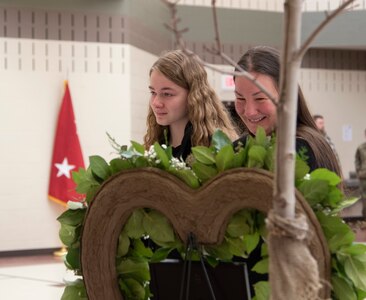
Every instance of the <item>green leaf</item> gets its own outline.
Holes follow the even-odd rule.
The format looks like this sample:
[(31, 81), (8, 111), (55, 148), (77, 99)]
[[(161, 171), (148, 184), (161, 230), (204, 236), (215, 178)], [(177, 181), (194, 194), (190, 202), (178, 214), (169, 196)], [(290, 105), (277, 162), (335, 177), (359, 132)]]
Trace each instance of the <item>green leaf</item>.
[(157, 160), (158, 158), (161, 162), (160, 164), (162, 165), (164, 169), (168, 169), (170, 164), (168, 155), (166, 154), (164, 150), (158, 142), (155, 142), (154, 145), (154, 149), (157, 155)]
[(150, 248), (145, 246), (141, 239), (134, 239), (133, 242), (133, 249), (131, 252), (133, 256), (139, 257), (150, 258), (153, 256), (153, 252)]
[(128, 252), (130, 245), (130, 239), (129, 239), (127, 234), (125, 230), (123, 230), (120, 235), (119, 237), (118, 244), (117, 253), (117, 257), (121, 257), (125, 256)]
[(214, 166), (209, 166), (202, 163), (198, 161), (196, 161), (192, 164), (192, 168), (197, 177), (203, 182), (205, 182), (213, 177), (217, 175), (218, 171), (217, 170)]
[(344, 266), (345, 272), (347, 275), (351, 280), (356, 287), (357, 288), (366, 291), (366, 254), (362, 254), (364, 255), (347, 256), (345, 259)]
[(305, 161), (304, 161), (298, 156), (297, 156), (295, 164), (295, 180), (298, 180), (304, 178), (305, 175), (309, 173), (310, 169), (310, 168)]
[(228, 244), (230, 253), (234, 255), (235, 256), (246, 258), (249, 256), (246, 254), (246, 250), (245, 245), (242, 239), (240, 238), (226, 238), (226, 240)]
[(86, 170), (83, 168), (79, 168), (78, 171), (73, 171), (71, 172), (73, 181), (78, 185), (81, 181), (83, 181), (86, 176)]
[(60, 239), (65, 246), (69, 247), (74, 243), (77, 241), (80, 236), (80, 226), (73, 226), (65, 224), (61, 224), (61, 227), (59, 231), (59, 235)]
[(265, 157), (264, 166), (265, 169), (270, 171), (272, 172), (274, 171), (275, 163), (275, 148), (271, 146), (267, 148), (267, 152)]
[(141, 238), (145, 233), (143, 226), (143, 219), (145, 215), (143, 209), (137, 209), (133, 211), (131, 215), (128, 219), (124, 229), (129, 237), (134, 239)]
[(211, 149), (207, 147), (201, 146), (197, 146), (191, 148), (193, 155), (197, 161), (207, 165), (211, 165), (215, 164), (215, 158), (213, 153)]
[(221, 150), (217, 153), (216, 158), (216, 164), (219, 171), (225, 171), (225, 170), (233, 168), (234, 164), (234, 152), (232, 144), (230, 144), (221, 148)]
[(74, 210), (68, 209), (57, 218), (58, 221), (62, 224), (68, 225), (75, 226), (82, 224), (83, 221), (86, 213), (86, 209), (80, 209)]
[(145, 289), (142, 283), (132, 278), (126, 278), (119, 281), (119, 284), (123, 293), (126, 295), (126, 299), (137, 300), (144, 300), (145, 298)]
[(238, 152), (234, 154), (233, 165), (233, 167), (239, 167), (244, 166), (247, 156), (248, 150), (243, 148), (240, 148)]
[(266, 133), (263, 127), (257, 127), (256, 133), (255, 137), (256, 145), (264, 147), (268, 147), (267, 146), (269, 142), (269, 141), (267, 137)]
[(100, 187), (100, 184), (94, 177), (90, 168), (90, 166), (87, 170), (81, 169), (77, 172), (72, 172), (73, 179), (77, 181), (74, 182), (77, 184), (76, 191), (80, 194), (85, 194), (91, 189), (96, 186)]
[(90, 167), (93, 173), (100, 178), (104, 180), (111, 176), (111, 171), (108, 164), (107, 163), (101, 156), (96, 156), (90, 156), (89, 159), (90, 163)]
[(140, 282), (142, 282), (150, 280), (150, 276), (149, 267), (147, 260), (138, 259), (134, 258), (127, 258), (129, 259), (122, 260), (117, 266), (117, 271), (122, 277), (123, 278), (133, 278), (139, 281)]
[(267, 257), (261, 260), (254, 265), (251, 270), (257, 272), (255, 273), (263, 274), (267, 274), (269, 271), (269, 258)]
[(323, 230), (324, 234), (327, 239), (329, 247), (332, 253), (335, 253), (339, 248), (343, 246), (347, 246), (351, 245), (355, 238), (355, 234), (352, 231), (347, 224), (345, 224), (341, 218), (334, 216), (328, 216), (321, 212), (317, 212), (316, 215), (318, 219)]
[(224, 147), (228, 145), (232, 145), (232, 141), (230, 139), (224, 132), (220, 130), (216, 130), (212, 136), (211, 143), (217, 151), (219, 151)]
[(85, 287), (82, 281), (80, 280), (78, 280), (73, 283), (67, 283), (67, 285), (61, 297), (61, 300), (86, 300), (88, 299), (86, 293)]
[(114, 174), (118, 173), (123, 170), (131, 169), (134, 167), (132, 162), (126, 159), (117, 158), (110, 161), (110, 167), (112, 174)]
[(269, 300), (270, 298), (270, 287), (269, 282), (263, 281), (261, 281), (254, 284), (255, 296), (252, 300)]
[(341, 181), (341, 179), (338, 175), (331, 171), (327, 169), (323, 168), (319, 168), (310, 173), (311, 180), (312, 179), (316, 179), (323, 180), (327, 181), (330, 185), (334, 186), (338, 185)]
[(148, 159), (145, 157), (139, 156), (141, 157), (137, 157), (135, 161), (135, 167), (137, 168), (141, 168), (148, 167), (149, 165)]
[(318, 203), (321, 203), (327, 197), (329, 190), (329, 186), (327, 181), (323, 180), (304, 180), (299, 186), (298, 188), (310, 205), (313, 206)]
[(259, 242), (260, 238), (259, 234), (258, 232), (254, 232), (254, 233), (246, 235), (243, 238), (248, 255), (249, 254), (256, 248)]
[(336, 274), (331, 275), (331, 281), (333, 289), (334, 292), (337, 297), (337, 299), (344, 300), (357, 300), (357, 296), (351, 282), (350, 281), (340, 277)]
[(147, 233), (153, 241), (170, 242), (174, 242), (175, 238), (174, 233), (172, 226), (166, 217), (158, 211), (152, 210), (144, 215), (143, 222), (143, 227)]
[(230, 237), (236, 238), (242, 236), (246, 234), (249, 234), (250, 230), (249, 226), (246, 222), (246, 218), (244, 218), (242, 214), (235, 214), (229, 221), (226, 232), (227, 232)]
[(75, 248), (68, 247), (67, 252), (65, 259), (65, 262), (69, 269), (76, 270), (80, 269), (80, 249), (79, 247)]
[(169, 247), (164, 247), (157, 249), (152, 256), (150, 262), (153, 263), (159, 262), (167, 258), (169, 254), (173, 249)]
[(131, 141), (131, 143), (133, 147), (134, 150), (138, 153), (142, 155), (144, 155), (145, 149), (146, 148), (142, 145), (134, 141)]
[(170, 168), (169, 171), (171, 173), (182, 180), (183, 181), (190, 187), (194, 189), (200, 187), (200, 183), (198, 178), (197, 177), (193, 172), (193, 171), (189, 169), (177, 170), (173, 168)]
[(221, 245), (217, 246), (206, 246), (205, 248), (209, 255), (210, 255), (224, 261), (231, 260), (233, 256), (230, 252), (230, 247), (228, 243), (224, 240)]
[(347, 247), (342, 247), (342, 249), (340, 249), (339, 253), (351, 255), (362, 255), (366, 254), (366, 245), (364, 244), (355, 244), (355, 243)]
[(265, 159), (267, 152), (265, 148), (261, 146), (255, 145), (254, 145), (249, 149), (248, 156), (248, 167), (251, 168), (262, 168), (264, 164)]

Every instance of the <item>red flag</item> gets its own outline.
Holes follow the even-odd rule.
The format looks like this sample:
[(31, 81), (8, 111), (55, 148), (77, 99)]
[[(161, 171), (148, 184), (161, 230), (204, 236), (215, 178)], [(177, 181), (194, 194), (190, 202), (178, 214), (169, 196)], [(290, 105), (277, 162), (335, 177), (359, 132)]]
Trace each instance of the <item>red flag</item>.
[(76, 184), (72, 181), (71, 171), (77, 171), (80, 167), (84, 167), (84, 163), (76, 128), (75, 120), (68, 83), (66, 82), (65, 87), (65, 91), (58, 119), (57, 129), (55, 138), (52, 161), (48, 197), (52, 200), (64, 205), (70, 200), (77, 201), (82, 197), (75, 190)]

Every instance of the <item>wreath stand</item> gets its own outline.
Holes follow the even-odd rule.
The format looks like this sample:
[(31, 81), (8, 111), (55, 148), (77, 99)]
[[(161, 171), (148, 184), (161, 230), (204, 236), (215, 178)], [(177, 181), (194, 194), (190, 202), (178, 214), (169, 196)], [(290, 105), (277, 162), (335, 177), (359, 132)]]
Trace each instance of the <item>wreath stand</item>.
[[(273, 175), (267, 171), (257, 169), (237, 168), (226, 171), (215, 177), (199, 189), (193, 190), (180, 180), (167, 172), (156, 168), (145, 168), (123, 171), (110, 178), (102, 185), (89, 206), (83, 227), (81, 239), (81, 266), (88, 299), (93, 300), (103, 299), (116, 300), (124, 299), (119, 289), (115, 260), (118, 240), (119, 235), (132, 212), (139, 208), (150, 208), (159, 211), (169, 219), (174, 229), (185, 244), (190, 233), (195, 235), (198, 243), (208, 245), (218, 245), (222, 242), (228, 222), (234, 213), (242, 209), (251, 208), (256, 209), (267, 214), (272, 208), (273, 194)], [(322, 281), (330, 283), (330, 253), (322, 230), (312, 210), (300, 193), (296, 190), (296, 212), (306, 216), (312, 237), (309, 241), (308, 247), (311, 254), (317, 262), (319, 275)], [(319, 293), (320, 298), (325, 299), (330, 297), (330, 285), (324, 283)]]

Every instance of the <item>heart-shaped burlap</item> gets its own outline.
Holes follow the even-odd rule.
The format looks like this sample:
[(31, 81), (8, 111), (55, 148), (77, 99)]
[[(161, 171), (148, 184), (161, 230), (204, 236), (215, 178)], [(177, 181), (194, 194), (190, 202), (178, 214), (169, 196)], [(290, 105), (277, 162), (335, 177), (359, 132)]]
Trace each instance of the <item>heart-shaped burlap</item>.
[[(234, 213), (245, 208), (253, 208), (266, 213), (272, 208), (273, 194), (273, 175), (267, 171), (243, 168), (233, 169), (222, 173), (211, 180), (198, 190), (191, 189), (183, 182), (167, 172), (154, 168), (147, 168), (124, 171), (112, 177), (103, 184), (89, 206), (84, 225), (81, 240), (81, 260), (83, 276), (89, 300), (96, 300), (105, 299), (112, 300), (123, 299), (118, 284), (115, 259), (119, 235), (131, 213), (138, 208), (150, 208), (160, 211), (171, 221), (173, 227), (182, 240), (186, 241), (187, 237), (190, 232), (194, 233), (199, 243), (217, 245), (221, 244), (228, 222)], [(318, 263), (320, 277), (329, 283), (330, 275), (330, 254), (321, 228), (312, 210), (300, 194), (296, 191), (296, 209), (298, 213), (302, 213), (307, 216), (310, 230), (313, 235), (309, 247), (311, 253)], [(329, 297), (329, 287), (325, 284), (320, 296)]]

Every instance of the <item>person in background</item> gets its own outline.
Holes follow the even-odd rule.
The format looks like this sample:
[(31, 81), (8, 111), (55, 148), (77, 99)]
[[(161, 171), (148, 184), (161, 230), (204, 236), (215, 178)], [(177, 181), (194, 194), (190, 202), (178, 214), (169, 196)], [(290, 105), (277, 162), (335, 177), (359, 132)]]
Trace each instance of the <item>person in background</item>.
[[(299, 86), (298, 95), (298, 104), (296, 130), (296, 152), (305, 149), (306, 158), (311, 171), (317, 168), (326, 168), (336, 173), (342, 178), (341, 168), (334, 153), (322, 134), (318, 130), (307, 106), (303, 93)], [(242, 76), (234, 77), (235, 87), (235, 107), (237, 112), (241, 119), (248, 129), (250, 134), (254, 136), (258, 126), (263, 127), (269, 136), (275, 131), (277, 124), (277, 112), (275, 104), (254, 84), (248, 79)], [(274, 48), (263, 46), (258, 46), (250, 49), (240, 58), (238, 65), (244, 70), (248, 72), (272, 94), (277, 100), (279, 95), (280, 59), (279, 52)], [(241, 142), (245, 144), (246, 140), (246, 136), (242, 136), (236, 143)]]
[[(365, 142), (358, 146), (358, 147), (355, 154), (355, 167), (356, 173), (360, 183), (360, 190), (362, 198), (363, 207), (362, 212), (363, 217), (366, 218), (366, 142)], [(364, 132), (366, 138), (366, 128)]]
[(177, 158), (181, 158), (185, 160), (191, 152), (191, 147), (200, 145), (205, 146), (210, 146), (211, 137), (216, 129), (221, 129), (230, 139), (234, 140), (238, 137), (234, 126), (224, 106), (213, 89), (208, 83), (207, 74), (203, 66), (199, 62), (194, 54), (188, 55), (180, 50), (173, 50), (165, 53), (154, 63), (150, 71), (150, 82), (149, 89), (151, 94), (149, 110), (147, 120), (147, 132), (144, 138), (144, 143), (146, 150), (157, 141), (161, 144), (167, 144), (172, 146), (173, 150), (173, 156)]
[(319, 114), (317, 114), (312, 116), (316, 125), (320, 132), (322, 133), (326, 140), (329, 144), (333, 151), (337, 159), (339, 164), (340, 164), (339, 158), (334, 144), (329, 136), (326, 132), (325, 127), (325, 121), (323, 116)]

